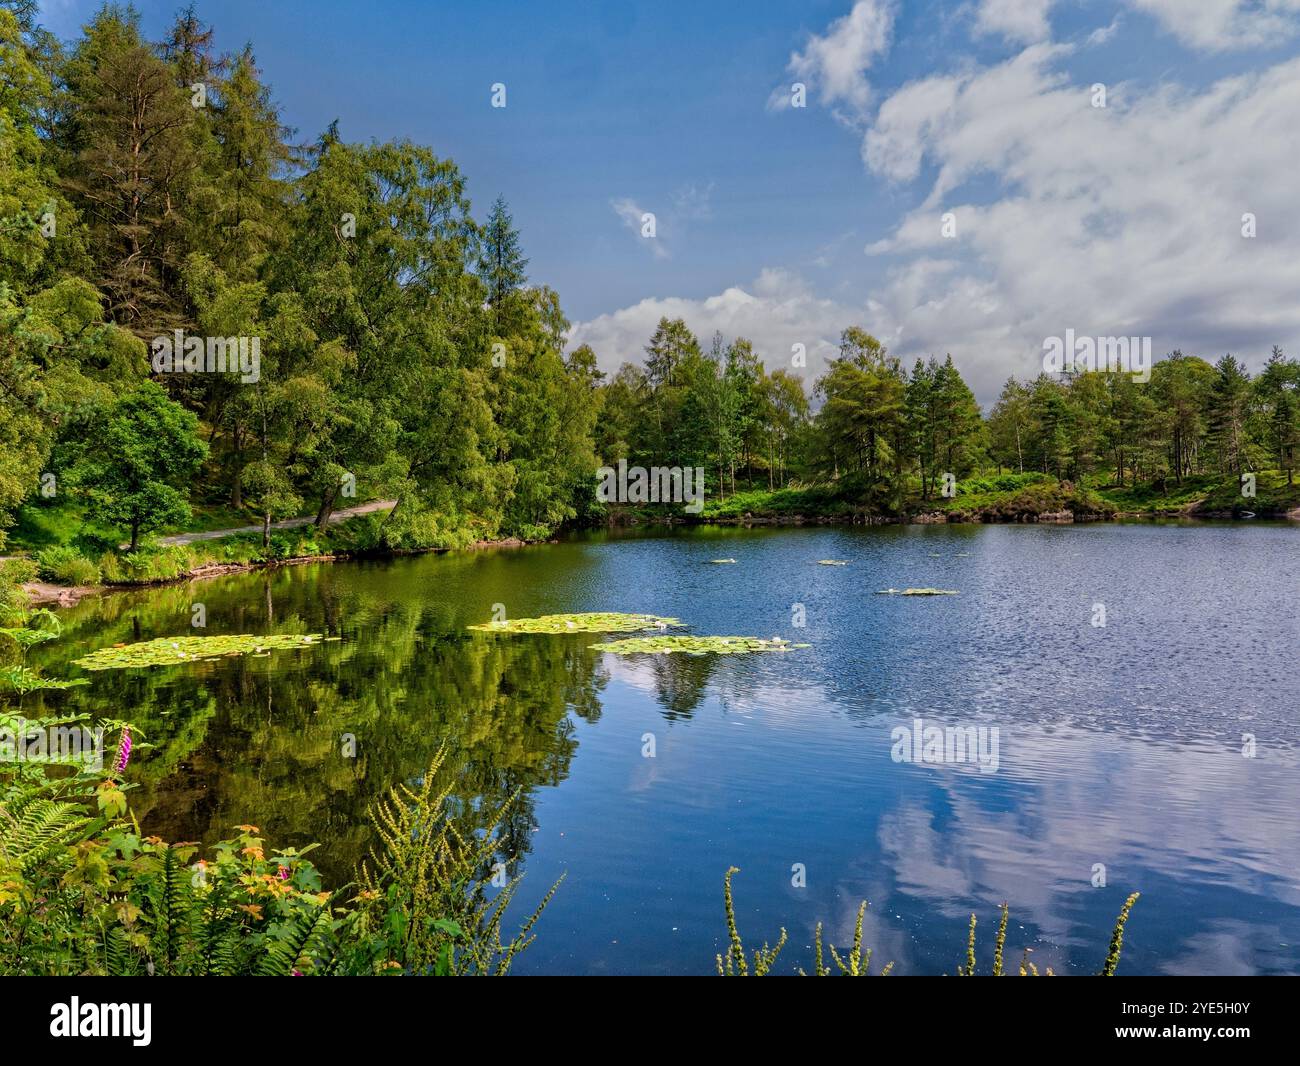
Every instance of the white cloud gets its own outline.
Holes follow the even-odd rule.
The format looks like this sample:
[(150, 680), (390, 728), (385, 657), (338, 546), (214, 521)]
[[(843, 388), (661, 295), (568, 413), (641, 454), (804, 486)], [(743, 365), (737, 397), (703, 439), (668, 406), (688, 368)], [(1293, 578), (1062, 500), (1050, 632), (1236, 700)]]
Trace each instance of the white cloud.
[[(811, 35), (804, 49), (792, 54), (787, 68), (791, 75), (817, 92), (821, 103), (833, 107), (848, 106), (850, 118), (866, 110), (872, 92), (865, 74), (875, 60), (888, 50), (894, 17), (894, 0), (857, 0), (848, 14), (834, 21), (823, 35)], [(790, 107), (789, 86), (782, 86), (772, 92), (768, 106), (773, 109)]]
[(1098, 28), (1091, 33), (1087, 39), (1087, 44), (1092, 45), (1098, 45), (1106, 43), (1114, 37), (1120, 28), (1121, 20), (1117, 15), (1107, 26)]
[[(682, 318), (703, 343), (718, 329), (727, 337), (745, 336), (750, 339), (770, 370), (781, 367), (806, 375), (809, 387), (829, 356), (837, 352), (839, 332), (846, 326), (864, 320), (866, 307), (853, 308), (815, 295), (800, 277), (781, 269), (766, 268), (747, 287), (733, 286), (714, 296), (698, 299), (680, 297), (648, 298), (633, 305), (575, 325), (569, 335), (570, 348), (589, 343), (596, 352), (602, 369), (613, 372), (625, 361), (641, 362), (644, 348), (661, 317)], [(792, 344), (804, 344), (807, 355), (806, 371), (791, 365)]]
[(1029, 44), (1047, 39), (1051, 33), (1047, 15), (1055, 0), (981, 0), (976, 16), (976, 32), (987, 34), (999, 34), (1009, 40)]
[[(1300, 151), (1300, 58), (1194, 90), (1170, 84), (1142, 90), (1120, 83), (1110, 86), (1109, 108), (1092, 108), (1090, 85), (1075, 84), (1057, 68), (1070, 46), (1039, 44), (996, 66), (925, 79), (903, 86), (885, 101), (863, 141), (863, 159), (877, 180), (920, 184), (917, 206), (865, 248), (883, 266), (883, 282), (855, 304), (825, 299), (792, 274), (775, 269), (706, 299), (654, 298), (576, 326), (573, 343), (590, 342), (610, 370), (626, 359), (636, 360), (660, 316), (683, 317), (702, 338), (714, 331), (750, 337), (771, 366), (788, 366), (791, 343), (808, 345), (808, 381), (819, 373), (845, 325), (860, 323), (904, 359), (950, 352), (983, 403), (992, 402), (1006, 376), (1033, 377), (1041, 366), (1043, 340), (1072, 328), (1079, 335), (1150, 335), (1157, 358), (1175, 347), (1213, 359), (1229, 351), (1258, 367), (1274, 342), (1300, 355), (1300, 215), (1294, 209), (1292, 172)], [(950, 210), (957, 217), (957, 238), (943, 238), (941, 216)], [(1257, 238), (1242, 238), (1242, 215), (1257, 218)]]
[(1208, 51), (1217, 51), (1266, 45), (1293, 36), (1300, 28), (1300, 0), (1127, 0), (1132, 6), (1153, 16), (1172, 34), (1189, 46)]
[[(671, 195), (663, 210), (644, 209), (638, 202), (629, 197), (614, 198), (610, 202), (611, 207), (625, 225), (656, 259), (670, 259), (674, 245), (683, 239), (690, 224), (711, 219), (714, 184), (710, 182), (706, 185), (691, 184), (683, 186)], [(647, 214), (654, 214), (653, 236), (646, 236)]]
[[(1300, 59), (1215, 83), (1198, 92), (1167, 85), (1143, 93), (1112, 85), (1108, 109), (1092, 108), (1088, 86), (1072, 84), (1052, 66), (1066, 48), (1037, 44), (1006, 63), (969, 73), (931, 78), (905, 86), (884, 102), (862, 148), (869, 170), (894, 182), (917, 179), (927, 163), (933, 175), (925, 199), (867, 253), (890, 258), (890, 282), (869, 303), (874, 315), (864, 324), (900, 351), (951, 351), (984, 400), (1009, 373), (1033, 374), (1045, 339), (1073, 327), (1080, 335), (1151, 335), (1157, 356), (1175, 346), (1212, 358), (1230, 350), (1257, 363), (1275, 342), (1294, 350), (1300, 331), (1300, 261), (1294, 254), (1300, 234), (1288, 176), (1300, 151)], [(974, 178), (994, 195), (963, 203), (957, 191)], [(1258, 218), (1258, 238), (1242, 238), (1242, 216), (1249, 211)], [(942, 236), (941, 215), (950, 210), (957, 218), (957, 239)]]
[(654, 236), (645, 236), (643, 230), (647, 223), (646, 216), (655, 214), (645, 210), (630, 198), (624, 197), (610, 200), (611, 207), (628, 229), (632, 231), (638, 241), (645, 244), (649, 251), (657, 258), (664, 259), (669, 258), (670, 254), (665, 244), (660, 240), (658, 232), (658, 220), (656, 215)]

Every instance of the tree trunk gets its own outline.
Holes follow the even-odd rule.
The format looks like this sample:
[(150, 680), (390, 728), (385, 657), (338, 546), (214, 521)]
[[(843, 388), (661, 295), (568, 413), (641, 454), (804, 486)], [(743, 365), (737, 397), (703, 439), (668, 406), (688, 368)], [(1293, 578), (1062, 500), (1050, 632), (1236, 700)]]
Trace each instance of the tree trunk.
[(337, 485), (333, 485), (326, 493), (323, 498), (315, 520), (317, 530), (324, 531), (328, 525), (329, 519), (332, 514), (339, 489)]
[(233, 431), (234, 469), (231, 500), (233, 508), (238, 509), (242, 507), (242, 482), (243, 448), (242, 434), (240, 425), (237, 421)]

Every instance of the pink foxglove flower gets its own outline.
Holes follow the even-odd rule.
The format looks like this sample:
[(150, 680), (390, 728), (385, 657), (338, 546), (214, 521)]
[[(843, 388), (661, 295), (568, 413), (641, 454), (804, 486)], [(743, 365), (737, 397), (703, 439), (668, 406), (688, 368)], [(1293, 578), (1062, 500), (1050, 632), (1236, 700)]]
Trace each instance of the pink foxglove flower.
[(118, 750), (115, 768), (115, 771), (120, 774), (124, 771), (128, 763), (132, 747), (132, 742), (129, 728), (124, 728)]

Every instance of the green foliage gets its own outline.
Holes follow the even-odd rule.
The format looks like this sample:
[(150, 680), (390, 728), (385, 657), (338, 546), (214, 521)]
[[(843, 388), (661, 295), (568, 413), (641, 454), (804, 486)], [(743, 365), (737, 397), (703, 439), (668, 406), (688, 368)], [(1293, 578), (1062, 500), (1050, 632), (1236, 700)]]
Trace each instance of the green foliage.
[[(869, 948), (863, 951), (863, 924), (868, 904), (863, 900), (856, 914), (853, 943), (842, 958), (833, 944), (826, 944), (839, 976), (870, 976), (870, 966), (873, 950)], [(824, 963), (823, 938), (823, 927), (820, 921), (815, 928), (814, 959), (814, 976), (828, 976), (833, 974)], [(886, 976), (891, 973), (894, 965), (892, 961), (880, 970), (879, 976)], [(800, 975), (807, 975), (801, 970)]]
[(1123, 942), (1123, 932), (1131, 910), (1141, 894), (1136, 892), (1128, 896), (1120, 912), (1113, 930), (1108, 953), (1101, 972), (1101, 976), (1113, 976), (1119, 964)]
[(677, 619), (645, 614), (633, 614), (613, 612), (589, 612), (573, 614), (554, 614), (531, 618), (513, 619), (470, 625), (468, 629), (496, 633), (534, 633), (549, 634), (635, 632), (653, 629), (664, 629), (684, 625)]
[(70, 450), (75, 454), (69, 479), (81, 488), (98, 518), (130, 532), (130, 550), (135, 551), (141, 535), (169, 524), (186, 521), (189, 511), (184, 490), (208, 450), (198, 435), (198, 420), (193, 414), (167, 398), (161, 386), (146, 380), (122, 395), (91, 419), (83, 444)]
[(742, 654), (766, 652), (782, 652), (811, 647), (807, 644), (795, 644), (778, 637), (768, 639), (730, 636), (658, 636), (654, 637), (634, 637), (591, 645), (592, 649), (621, 655), (642, 654), (663, 654), (682, 653), (690, 655), (723, 654)]
[(532, 929), (558, 885), (554, 885), (515, 934), (503, 936), (503, 914), (518, 889), (520, 878), (502, 879), (488, 865), (496, 849), (495, 826), (506, 811), (501, 810), (481, 835), (460, 830), (450, 814), (449, 792), (432, 786), (443, 758), (439, 754), (419, 788), (398, 788), (374, 810), (381, 841), (363, 871), (359, 888), (327, 891), (305, 848), (268, 849), (256, 825), (238, 825), (238, 835), (216, 843), (202, 858), (196, 844), (168, 844), (121, 820), (120, 790), (114, 781), (100, 789), (100, 816), (88, 812), (86, 802), (50, 795), (47, 781), (8, 774), (0, 798), (0, 974), (283, 976), (504, 974), (533, 938)]
[(90, 671), (155, 667), (171, 667), (241, 655), (266, 656), (276, 650), (295, 650), (313, 646), (325, 640), (336, 640), (341, 638), (324, 638), (319, 634), (277, 634), (243, 635), (165, 637), (127, 645), (103, 648), (75, 660), (74, 664)]
[[(747, 958), (743, 942), (736, 923), (731, 886), (731, 878), (740, 868), (730, 867), (724, 876), (724, 902), (729, 941), (727, 956), (716, 955), (718, 976), (751, 976), (751, 962)], [(752, 976), (763, 976), (769, 973), (787, 940), (787, 931), (782, 927), (778, 942), (770, 948), (765, 941), (762, 947), (752, 951)]]
[(57, 583), (76, 586), (81, 585), (96, 585), (99, 581), (100, 575), (98, 565), (70, 546), (58, 546), (45, 549), (37, 553), (36, 559), (41, 577)]
[(372, 966), (394, 968), (409, 974), (504, 975), (515, 957), (533, 941), (532, 929), (560, 884), (554, 884), (510, 939), (502, 939), (502, 915), (518, 890), (522, 875), (507, 878), (505, 864), (493, 862), (497, 847), (496, 831), (514, 799), (490, 815), (485, 831), (470, 835), (457, 825), (450, 812), (451, 785), (439, 788), (434, 784), (447, 752), (440, 751), (417, 787), (398, 786), (375, 808), (374, 817), (381, 843), (362, 870), (360, 895), (361, 929), (370, 934), (363, 951)]

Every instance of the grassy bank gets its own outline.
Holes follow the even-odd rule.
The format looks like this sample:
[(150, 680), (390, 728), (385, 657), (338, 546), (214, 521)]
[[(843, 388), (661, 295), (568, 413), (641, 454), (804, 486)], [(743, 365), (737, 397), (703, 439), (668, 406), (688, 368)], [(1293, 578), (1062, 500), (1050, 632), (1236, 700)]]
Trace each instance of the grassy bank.
[(1300, 506), (1300, 484), (1288, 485), (1284, 474), (1274, 471), (1257, 472), (1254, 497), (1243, 496), (1241, 483), (1233, 475), (1202, 475), (1135, 486), (1116, 487), (1100, 479), (1080, 484), (1062, 483), (1043, 473), (1008, 473), (979, 475), (957, 482), (955, 496), (922, 498), (917, 484), (897, 507), (882, 511), (865, 508), (832, 484), (771, 490), (760, 488), (741, 491), (724, 499), (708, 499), (699, 517), (683, 514), (680, 508), (643, 507), (615, 512), (620, 520), (655, 521), (670, 513), (681, 520), (729, 523), (747, 521), (838, 521), (856, 517), (892, 521), (925, 521), (1012, 522), (1060, 520), (1095, 521), (1128, 515), (1156, 517), (1235, 517), (1240, 516), (1283, 517)]

